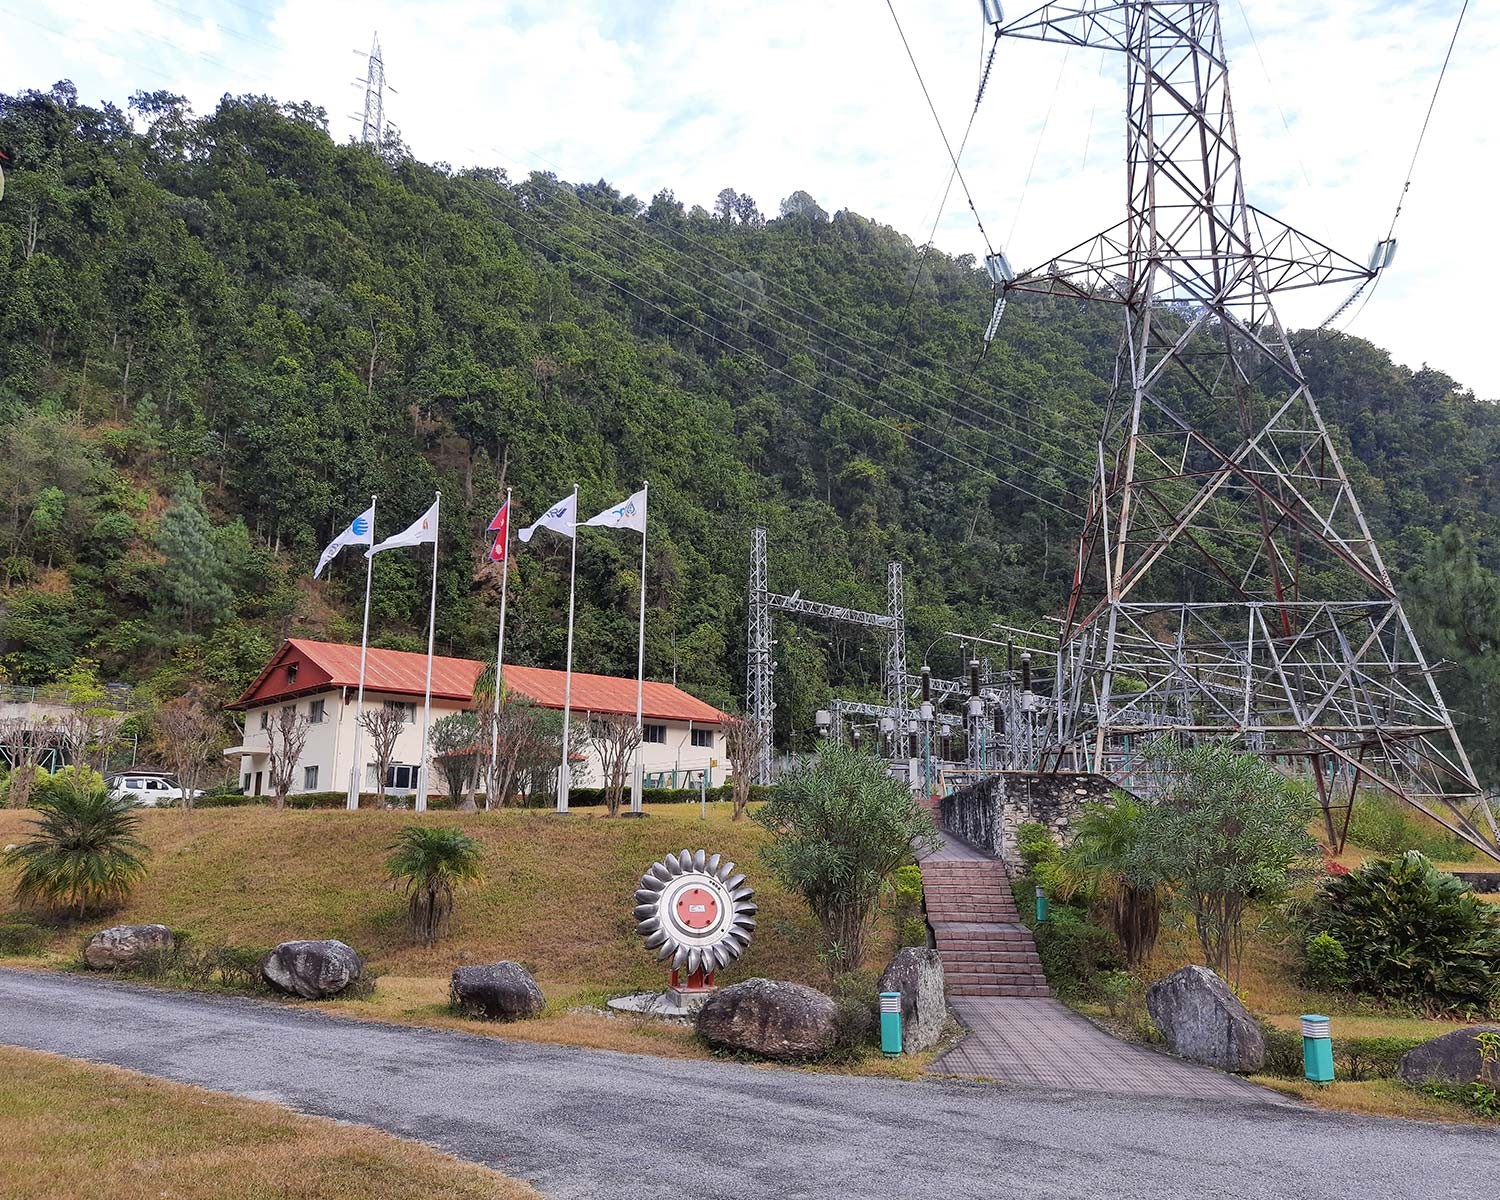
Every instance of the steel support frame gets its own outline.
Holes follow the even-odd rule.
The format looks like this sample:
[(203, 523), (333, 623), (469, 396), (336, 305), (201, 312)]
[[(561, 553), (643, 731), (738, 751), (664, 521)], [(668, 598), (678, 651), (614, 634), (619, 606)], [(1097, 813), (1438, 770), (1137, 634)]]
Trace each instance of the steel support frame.
[[(1045, 5), (999, 29), (1000, 35), (1118, 51), (1126, 58), (1126, 221), (1005, 284), (1005, 289), (1115, 303), (1124, 311), (1124, 332), (1096, 455), (1095, 472), (1059, 640), (1056, 702), (1039, 759), (1082, 764), (1139, 787), (1146, 747), (1162, 734), (1229, 739), (1268, 755), (1304, 762), (1320, 792), (1329, 842), (1341, 847), (1354, 792), (1363, 784), (1387, 789), (1499, 859), (1500, 833), (1271, 298), (1277, 290), (1370, 278), (1371, 271), (1246, 203), (1219, 11), (1215, 2), (1080, 3)], [(1211, 416), (1221, 432), (1212, 435), (1194, 413)]]

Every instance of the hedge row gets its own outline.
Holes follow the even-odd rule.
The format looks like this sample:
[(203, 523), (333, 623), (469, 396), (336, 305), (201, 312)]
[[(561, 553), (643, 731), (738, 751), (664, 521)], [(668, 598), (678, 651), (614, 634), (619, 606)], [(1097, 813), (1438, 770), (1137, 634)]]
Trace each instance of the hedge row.
[[(1336, 1037), (1332, 1039), (1336, 1077), (1341, 1080), (1355, 1082), (1366, 1080), (1396, 1078), (1401, 1058), (1410, 1050), (1425, 1043), (1428, 1039), (1401, 1037)], [(1304, 1074), (1302, 1040), (1300, 1033), (1266, 1025), (1262, 1027), (1266, 1041), (1266, 1074), (1299, 1080)]]
[[(345, 807), (347, 796), (342, 792), (317, 792), (288, 795), (286, 805), (294, 809), (339, 809)], [(273, 804), (275, 799), (269, 795), (251, 796), (234, 793), (208, 794), (195, 801), (195, 808), (235, 807)], [(670, 789), (649, 787), (643, 793), (644, 804), (697, 804), (702, 794), (695, 788)], [(572, 788), (569, 797), (570, 808), (605, 807), (604, 788)], [(708, 802), (727, 802), (733, 797), (730, 785), (721, 785), (705, 791)], [(446, 796), (429, 796), (429, 808), (435, 810), (455, 809), (455, 803)], [(556, 799), (549, 794), (535, 797), (523, 808), (551, 808)], [(360, 804), (362, 808), (374, 808), (379, 802), (376, 792), (361, 793)], [(769, 796), (770, 788), (756, 786), (751, 791), (751, 801), (763, 801)], [(387, 803), (410, 803), (410, 798), (387, 795)]]

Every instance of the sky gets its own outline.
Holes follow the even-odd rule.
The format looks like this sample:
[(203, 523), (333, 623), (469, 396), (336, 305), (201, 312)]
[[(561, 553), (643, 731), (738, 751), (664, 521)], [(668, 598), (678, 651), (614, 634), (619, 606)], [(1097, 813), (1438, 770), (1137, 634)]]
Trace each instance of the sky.
[[(603, 178), (644, 200), (663, 188), (708, 209), (723, 186), (750, 194), (769, 217), (793, 190), (807, 190), (830, 212), (846, 207), (901, 231), (953, 254), (982, 253), (985, 246), (959, 187), (938, 215), (950, 163), (890, 11), (894, 10), (955, 148), (969, 119), (988, 36), (976, 0), (763, 0), (750, 4), (641, 0), (0, 0), (7, 31), (5, 92), (72, 79), (84, 101), (124, 103), (136, 89), (177, 91), (204, 113), (225, 93), (257, 93), (324, 106), (336, 139), (358, 136), (366, 55), (378, 31), (387, 77), (386, 114), (419, 159), (506, 168), (515, 177), (546, 169), (574, 182)], [(1249, 201), (1362, 262), (1386, 234), (1462, 1), (1325, 0), (1317, 5), (1226, 0), (1222, 10), (1236, 123)], [(1494, 73), (1500, 69), (1500, 6), (1475, 5), (1467, 13), (1396, 229), (1398, 255), (1367, 302), (1346, 312), (1337, 326), (1386, 346), (1399, 363), (1439, 367), (1485, 398), (1500, 398), (1500, 356), (1492, 352), (1494, 302), (1483, 300), (1496, 261), (1492, 216), (1500, 158)], [(1124, 217), (1124, 78), (1119, 58), (1100, 51), (1003, 40), (961, 162), (979, 220), (1018, 269), (1038, 264)], [(1346, 299), (1347, 287), (1290, 294), (1278, 306), (1290, 326), (1318, 325)], [(1008, 19), (1034, 5), (1006, 4)]]

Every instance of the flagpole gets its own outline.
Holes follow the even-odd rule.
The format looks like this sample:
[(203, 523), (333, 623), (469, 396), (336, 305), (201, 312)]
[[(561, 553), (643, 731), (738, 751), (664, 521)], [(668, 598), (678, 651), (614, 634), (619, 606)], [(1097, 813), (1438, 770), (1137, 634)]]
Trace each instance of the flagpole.
[[(510, 509), (512, 489), (508, 486), (504, 508), (506, 516), (503, 533), (505, 543), (502, 564), (502, 588), (492, 704), (492, 724), (490, 780), (492, 785), (498, 780), (498, 728), (503, 678), (503, 653), (505, 634), (508, 582)], [(486, 808), (491, 808), (494, 798), (487, 793)]]
[(647, 517), (649, 513), (649, 481), (643, 481), (642, 553), (641, 558), (638, 641), (638, 665), (636, 719), (636, 760), (632, 783), (631, 811), (636, 814), (642, 813), (644, 755), (643, 724), (644, 637), (646, 608), (647, 530)]
[[(353, 748), (353, 763), (351, 769), (349, 792), (346, 803), (348, 810), (355, 811), (359, 807), (362, 742), (362, 725), (363, 699), (366, 671), (369, 620), (373, 566), (373, 555), (367, 555), (367, 578), (365, 592), (356, 717)], [(372, 495), (370, 511), (371, 515), (370, 542), (372, 547), (376, 542), (375, 531), (377, 495)]]
[(419, 785), (415, 803), (415, 811), (426, 811), (429, 788), (429, 776), (430, 770), (428, 761), (431, 693), (435, 631), (435, 615), (440, 529), (440, 504), (441, 494), (439, 490), (435, 494), (433, 532), (433, 556), (426, 677), (421, 747), (418, 774)]
[(576, 583), (576, 554), (578, 539), (577, 504), (578, 484), (573, 490), (571, 563), (566, 660), (564, 717), (562, 736), (562, 755), (556, 809), (557, 813), (567, 813), (569, 808), (570, 771), (569, 760), (569, 743), (571, 708), (571, 689)]

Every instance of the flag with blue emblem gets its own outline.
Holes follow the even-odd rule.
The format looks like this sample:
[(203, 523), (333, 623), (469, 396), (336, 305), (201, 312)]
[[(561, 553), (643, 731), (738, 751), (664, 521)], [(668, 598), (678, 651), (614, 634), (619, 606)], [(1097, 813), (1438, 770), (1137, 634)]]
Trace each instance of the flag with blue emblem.
[(647, 495), (646, 490), (642, 489), (621, 502), (603, 511), (584, 523), (588, 526), (599, 526), (620, 529), (630, 529), (644, 533), (646, 528), (646, 511)]
[(314, 573), (315, 580), (346, 545), (372, 545), (374, 540), (374, 507), (372, 506), (353, 519), (323, 551)]

